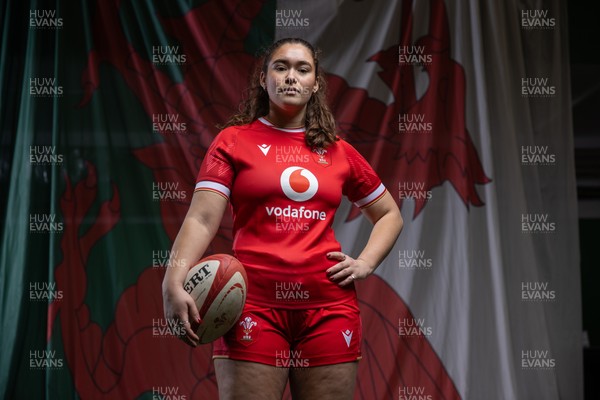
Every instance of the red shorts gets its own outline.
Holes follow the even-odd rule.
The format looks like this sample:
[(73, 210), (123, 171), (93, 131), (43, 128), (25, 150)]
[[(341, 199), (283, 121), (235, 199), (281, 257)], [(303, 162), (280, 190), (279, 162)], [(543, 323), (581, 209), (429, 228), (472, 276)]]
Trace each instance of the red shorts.
[(226, 358), (260, 363), (285, 368), (300, 368), (334, 364), (355, 361), (361, 359), (361, 348), (362, 328), (357, 301), (321, 308), (300, 310), (286, 309), (277, 309), (256, 306), (246, 303), (244, 311), (235, 326), (223, 337), (213, 343), (213, 358)]

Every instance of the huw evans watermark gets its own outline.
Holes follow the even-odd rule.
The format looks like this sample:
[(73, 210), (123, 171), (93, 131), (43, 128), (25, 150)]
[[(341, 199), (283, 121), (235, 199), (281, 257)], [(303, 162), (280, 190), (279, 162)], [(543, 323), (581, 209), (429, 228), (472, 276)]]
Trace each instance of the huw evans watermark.
[(29, 229), (30, 233), (61, 233), (64, 228), (64, 223), (57, 220), (57, 214), (49, 214), (38, 213), (34, 214), (29, 214)]
[(552, 302), (556, 300), (556, 291), (550, 288), (549, 282), (543, 282), (532, 281), (528, 282), (521, 282), (521, 300), (531, 302)]
[(399, 336), (408, 338), (413, 337), (413, 338), (424, 337), (422, 336), (428, 337), (432, 335), (432, 327), (425, 325), (425, 318), (414, 319), (416, 318), (404, 318), (399, 318), (398, 327), (398, 332)]
[(521, 215), (521, 227), (522, 233), (554, 233), (557, 228), (556, 222), (550, 220), (549, 214), (545, 213), (525, 213)]
[(399, 46), (398, 51), (399, 56), (398, 61), (399, 65), (411, 65), (409, 66), (427, 65), (432, 63), (432, 55), (425, 52), (425, 46), (409, 45), (411, 46)]
[(152, 386), (152, 400), (189, 400), (189, 397), (185, 394), (180, 393), (180, 387), (176, 386)]
[(546, 77), (525, 77), (521, 79), (521, 97), (540, 98), (555, 97), (557, 93), (556, 86), (551, 84), (550, 79)]
[(549, 151), (549, 146), (540, 146), (537, 145), (533, 146), (521, 146), (521, 164), (531, 166), (547, 166), (556, 164), (556, 155)]
[(56, 282), (29, 282), (29, 300), (32, 301), (45, 301), (43, 302), (59, 301), (63, 299), (63, 291), (58, 289)]
[(550, 354), (549, 350), (521, 350), (521, 368), (524, 370), (553, 370), (556, 366), (556, 361)]
[(58, 85), (57, 78), (35, 77), (29, 79), (29, 95), (33, 97), (62, 97), (64, 91), (62, 85)]
[(180, 182), (154, 182), (152, 185), (152, 199), (156, 201), (180, 201), (187, 200), (187, 192), (181, 189)]
[(176, 113), (152, 113), (152, 128), (153, 132), (166, 134), (170, 133), (187, 134), (187, 123), (180, 120), (180, 114)]
[(154, 338), (175, 337), (181, 337), (186, 335), (186, 322), (175, 319), (153, 318), (152, 321), (152, 335)]
[(178, 256), (178, 251), (159, 249), (155, 249), (157, 250), (152, 250), (152, 266), (155, 268), (169, 268), (176, 267), (189, 268), (189, 264), (188, 264), (186, 259), (180, 258)]
[(433, 396), (427, 393), (425, 386), (415, 386), (407, 385), (405, 386), (400, 386), (398, 392), (398, 400), (434, 400)]
[(179, 46), (167, 46), (160, 45), (158, 46), (152, 46), (152, 60), (153, 64), (158, 65), (182, 65), (186, 63), (187, 59), (186, 54), (182, 53)]
[(556, 18), (552, 17), (547, 9), (534, 9), (530, 10), (521, 10), (521, 14), (520, 17), (521, 21), (521, 25), (523, 29), (552, 29), (556, 27)]
[(428, 120), (426, 114), (422, 113), (400, 113), (398, 117), (399, 127), (399, 133), (414, 134), (422, 134), (431, 133), (433, 130), (433, 123)]
[(429, 270), (433, 267), (433, 262), (431, 258), (427, 257), (424, 250), (399, 250), (399, 268), (403, 269), (412, 270)]
[(310, 366), (309, 359), (302, 357), (302, 350), (276, 350), (275, 359), (276, 363), (276, 367), (285, 368), (307, 368)]
[(275, 26), (278, 28), (305, 28), (309, 27), (310, 23), (309, 18), (302, 15), (303, 11), (299, 9), (283, 9), (275, 11)]
[(63, 28), (63, 18), (57, 16), (57, 10), (49, 9), (30, 9), (29, 14), (29, 24), (30, 28), (35, 29), (59, 29)]
[(29, 355), (29, 365), (30, 369), (41, 369), (45, 370), (58, 369), (63, 368), (64, 364), (64, 360), (60, 357), (57, 356), (56, 350), (30, 350)]
[(423, 200), (430, 200), (432, 197), (432, 191), (426, 189), (426, 182), (399, 182), (398, 186), (399, 194), (399, 199), (404, 200), (404, 199)]
[(64, 163), (64, 156), (57, 152), (56, 146), (30, 146), (29, 151), (29, 160), (30, 164), (35, 165), (56, 165)]
[(310, 294), (308, 290), (304, 289), (301, 282), (275, 282), (275, 301), (281, 302), (292, 301), (290, 302), (306, 301), (310, 300)]

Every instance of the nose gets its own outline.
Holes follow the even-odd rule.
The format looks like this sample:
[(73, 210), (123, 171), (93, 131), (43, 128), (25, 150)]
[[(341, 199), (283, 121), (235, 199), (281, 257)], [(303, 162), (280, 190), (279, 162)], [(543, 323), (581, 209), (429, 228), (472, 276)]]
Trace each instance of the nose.
[(297, 78), (295, 76), (295, 72), (293, 68), (290, 68), (285, 78), (285, 83), (288, 84), (292, 84), (297, 82)]

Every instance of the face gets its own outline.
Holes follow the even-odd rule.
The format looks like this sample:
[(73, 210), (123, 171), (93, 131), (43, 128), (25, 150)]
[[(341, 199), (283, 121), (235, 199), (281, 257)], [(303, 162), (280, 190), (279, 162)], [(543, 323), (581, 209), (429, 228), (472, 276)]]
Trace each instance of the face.
[(261, 73), (261, 84), (268, 92), (271, 103), (283, 109), (291, 109), (305, 106), (314, 92), (318, 90), (314, 60), (309, 49), (302, 44), (294, 43), (286, 43), (275, 50), (273, 53), (267, 68), (266, 72)]

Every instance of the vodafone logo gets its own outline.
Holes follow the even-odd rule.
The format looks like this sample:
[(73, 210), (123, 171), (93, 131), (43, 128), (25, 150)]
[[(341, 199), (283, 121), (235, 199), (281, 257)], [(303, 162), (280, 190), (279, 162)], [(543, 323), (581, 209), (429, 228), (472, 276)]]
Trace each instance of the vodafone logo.
[(305, 168), (296, 166), (285, 168), (281, 175), (280, 182), (284, 194), (290, 199), (299, 202), (307, 201), (315, 195), (318, 189), (318, 181), (314, 174)]

